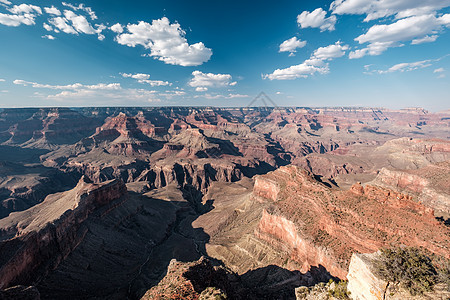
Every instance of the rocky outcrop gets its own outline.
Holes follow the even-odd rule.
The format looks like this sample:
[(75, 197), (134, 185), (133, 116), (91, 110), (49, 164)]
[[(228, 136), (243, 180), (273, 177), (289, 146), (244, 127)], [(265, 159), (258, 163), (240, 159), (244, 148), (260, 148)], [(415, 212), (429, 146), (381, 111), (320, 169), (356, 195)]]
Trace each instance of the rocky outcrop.
[(377, 258), (380, 255), (378, 253), (370, 254), (358, 254), (356, 253), (352, 255), (349, 267), (348, 277), (348, 288), (351, 298), (357, 300), (382, 300), (386, 299), (386, 291), (388, 284), (387, 282), (377, 277), (374, 273), (372, 268), (373, 260)]
[(442, 284), (437, 284), (432, 292), (426, 292), (422, 295), (412, 296), (409, 292), (402, 288), (397, 287), (394, 283), (385, 281), (378, 276), (374, 270), (374, 261), (380, 257), (380, 252), (368, 254), (362, 254), (356, 253), (352, 255), (351, 261), (349, 267), (347, 288), (350, 293), (350, 298), (354, 300), (421, 300), (444, 299), (448, 299), (450, 296), (450, 290)]
[(167, 270), (167, 275), (160, 281), (158, 285), (152, 288), (141, 298), (142, 300), (149, 299), (155, 300), (170, 299), (186, 299), (190, 300), (203, 299), (227, 299), (227, 291), (232, 292), (230, 283), (228, 278), (231, 274), (222, 268), (214, 267), (208, 259), (202, 258), (196, 262), (184, 263), (173, 260), (170, 263)]
[(55, 268), (83, 239), (87, 229), (83, 227), (83, 222), (98, 208), (110, 203), (126, 195), (126, 188), (122, 181), (114, 180), (99, 184), (90, 183), (83, 177), (75, 188), (69, 191), (48, 196), (43, 202), (25, 211), (12, 213), (6, 218), (0, 220), (0, 249), (2, 256), (0, 267), (0, 288), (6, 288), (17, 282), (29, 282), (45, 274), (50, 269)]

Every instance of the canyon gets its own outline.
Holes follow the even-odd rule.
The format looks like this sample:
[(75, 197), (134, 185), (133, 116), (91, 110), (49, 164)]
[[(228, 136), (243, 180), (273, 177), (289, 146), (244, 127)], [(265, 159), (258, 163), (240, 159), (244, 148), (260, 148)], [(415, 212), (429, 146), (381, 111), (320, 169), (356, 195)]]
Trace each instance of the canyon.
[(0, 109), (0, 293), (23, 293), (32, 299), (202, 299), (226, 295), (232, 299), (295, 299), (295, 289), (333, 280), (348, 280), (354, 298), (369, 281), (376, 281), (365, 266), (366, 256), (383, 248), (394, 246), (420, 247), (430, 254), (450, 260), (450, 113), (430, 113), (423, 109), (390, 110), (381, 108), (266, 108), (160, 107), (90, 107), (84, 108), (46, 108)]

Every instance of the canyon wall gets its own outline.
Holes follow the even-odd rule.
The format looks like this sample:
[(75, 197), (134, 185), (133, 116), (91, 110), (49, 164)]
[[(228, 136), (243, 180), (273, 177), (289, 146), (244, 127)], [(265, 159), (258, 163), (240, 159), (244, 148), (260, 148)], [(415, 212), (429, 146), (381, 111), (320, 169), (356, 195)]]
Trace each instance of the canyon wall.
[(123, 182), (116, 180), (98, 184), (87, 183), (83, 177), (75, 188), (69, 191), (48, 196), (42, 203), (22, 212), (13, 212), (6, 218), (0, 220), (0, 249), (3, 253), (0, 271), (0, 288), (5, 288), (15, 283), (26, 282), (31, 282), (39, 276), (45, 275), (48, 270), (55, 268), (83, 239), (87, 229), (82, 224), (96, 209), (124, 196), (126, 192), (126, 188)]

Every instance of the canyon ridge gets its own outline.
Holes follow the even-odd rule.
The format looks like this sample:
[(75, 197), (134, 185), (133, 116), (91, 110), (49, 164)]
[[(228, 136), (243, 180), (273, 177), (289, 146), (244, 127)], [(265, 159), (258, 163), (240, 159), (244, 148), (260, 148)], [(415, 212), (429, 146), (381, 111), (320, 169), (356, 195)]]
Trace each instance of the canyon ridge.
[[(40, 108), (0, 109), (0, 299), (327, 299), (312, 295), (301, 296), (302, 290), (312, 291), (320, 285), (348, 282), (349, 297), (353, 299), (409, 299), (388, 289), (388, 285), (373, 272), (372, 260), (384, 249), (392, 247), (418, 247), (431, 257), (445, 261), (450, 260), (450, 111), (432, 113), (420, 108), (393, 110), (381, 108), (324, 108), (290, 107), (286, 108), (144, 107)], [(437, 287), (436, 293), (412, 299), (449, 299), (448, 287)]]

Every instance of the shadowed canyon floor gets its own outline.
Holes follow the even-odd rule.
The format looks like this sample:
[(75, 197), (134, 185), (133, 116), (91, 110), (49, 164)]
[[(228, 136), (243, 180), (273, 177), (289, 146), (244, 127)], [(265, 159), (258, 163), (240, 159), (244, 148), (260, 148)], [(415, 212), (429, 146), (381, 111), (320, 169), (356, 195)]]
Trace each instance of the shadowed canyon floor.
[(449, 259), (450, 255), (450, 140), (450, 115), (430, 113), (422, 109), (391, 110), (364, 108), (162, 108), (36, 108), (0, 110), (0, 290), (18, 285), (35, 286), (18, 288), (18, 292), (40, 293), (40, 299), (161, 299), (186, 295), (186, 299), (197, 299), (225, 293), (231, 299), (295, 299), (295, 288), (335, 279), (347, 279), (348, 269), (353, 253), (373, 253), (384, 247), (400, 245), (421, 247), (430, 253)]

